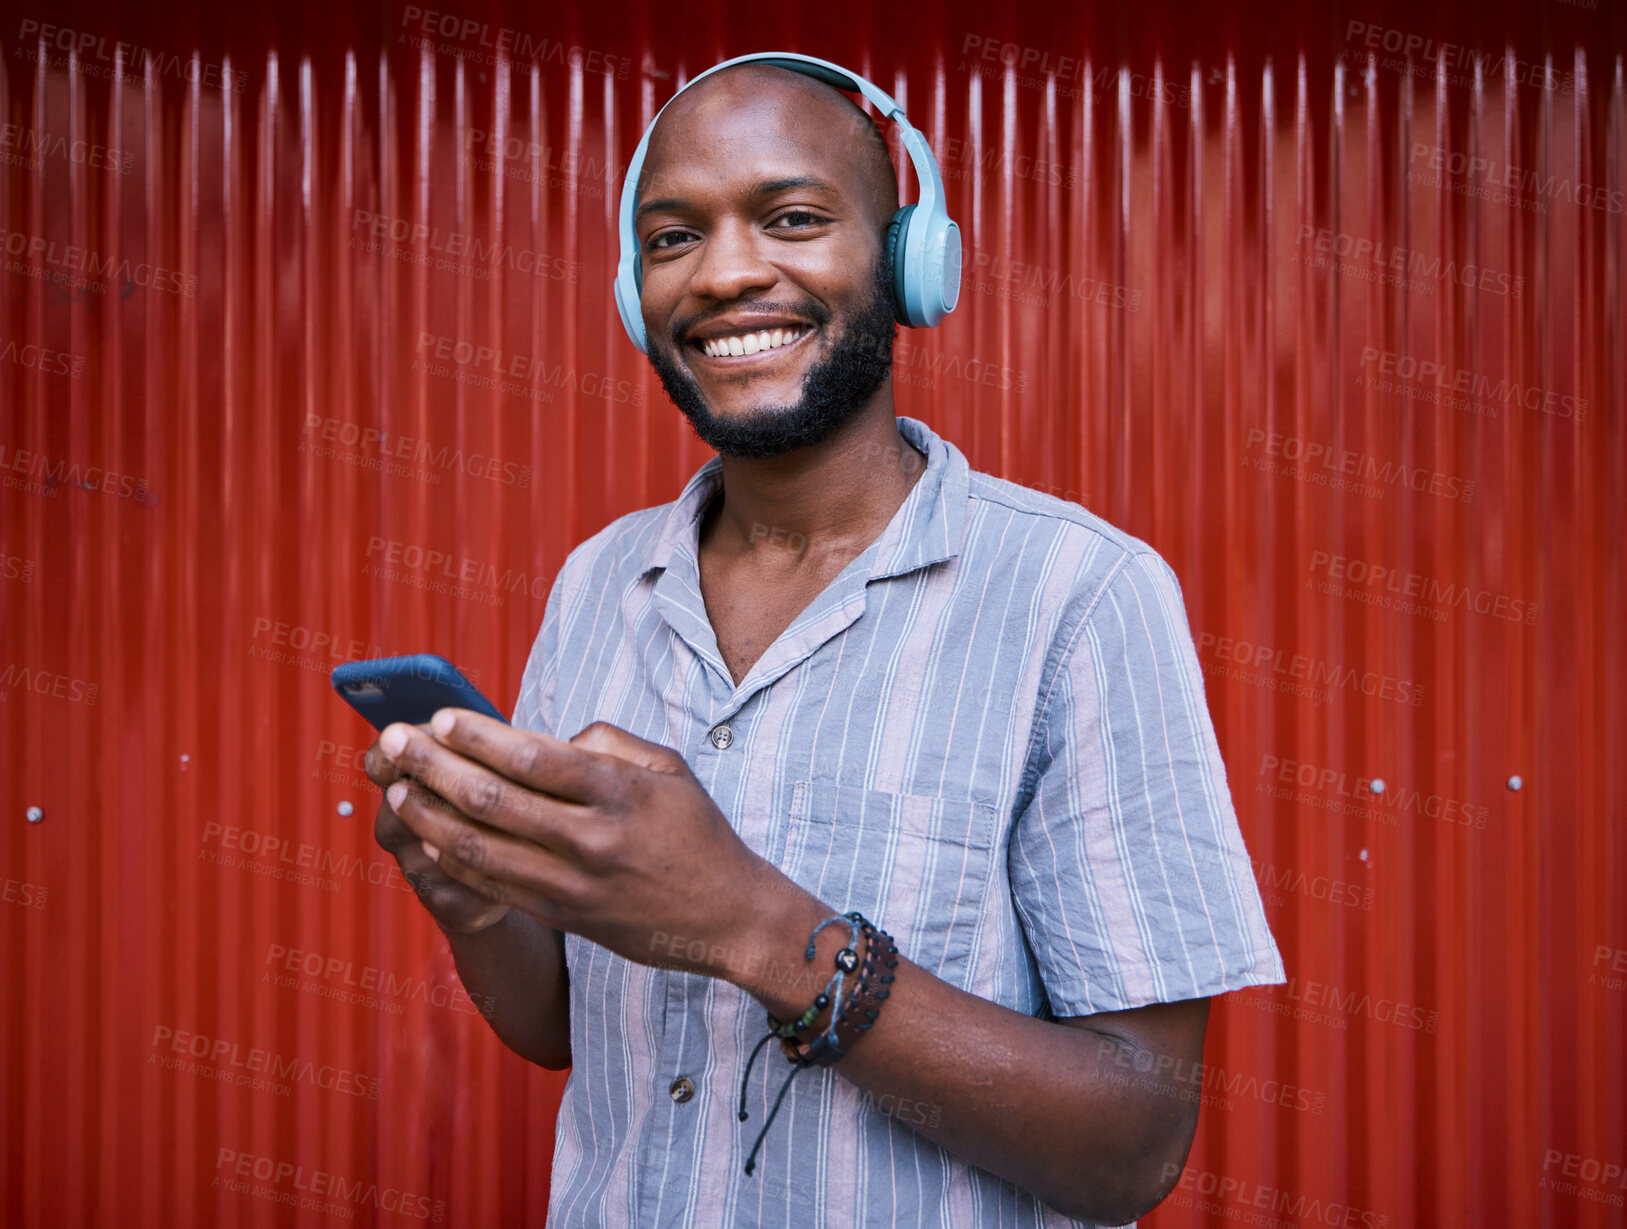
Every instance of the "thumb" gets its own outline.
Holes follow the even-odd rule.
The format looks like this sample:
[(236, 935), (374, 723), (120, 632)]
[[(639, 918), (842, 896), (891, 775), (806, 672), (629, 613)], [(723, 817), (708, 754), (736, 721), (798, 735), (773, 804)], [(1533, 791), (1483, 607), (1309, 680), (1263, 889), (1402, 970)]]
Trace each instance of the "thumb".
[(589, 725), (568, 741), (572, 746), (597, 753), (608, 754), (657, 772), (676, 773), (687, 771), (687, 765), (677, 751), (659, 744), (645, 740), (607, 722), (598, 721)]

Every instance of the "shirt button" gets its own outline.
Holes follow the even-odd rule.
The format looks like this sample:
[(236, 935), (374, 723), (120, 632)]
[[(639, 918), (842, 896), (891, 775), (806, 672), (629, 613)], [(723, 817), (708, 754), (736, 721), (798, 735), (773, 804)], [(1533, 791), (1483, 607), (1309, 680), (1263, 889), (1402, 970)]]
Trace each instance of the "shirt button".
[(694, 1095), (694, 1084), (688, 1077), (679, 1077), (672, 1082), (668, 1092), (675, 1103), (687, 1103)]
[(714, 727), (710, 733), (710, 738), (714, 746), (719, 750), (726, 749), (732, 744), (733, 737), (731, 727), (725, 723)]

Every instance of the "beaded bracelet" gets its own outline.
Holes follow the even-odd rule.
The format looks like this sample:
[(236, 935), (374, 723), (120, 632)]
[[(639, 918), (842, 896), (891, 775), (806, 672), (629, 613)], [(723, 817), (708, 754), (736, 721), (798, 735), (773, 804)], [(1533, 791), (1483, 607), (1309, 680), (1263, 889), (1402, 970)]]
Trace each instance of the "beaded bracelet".
[(795, 1022), (781, 1023), (772, 1013), (768, 1013), (768, 1024), (774, 1035), (783, 1039), (790, 1038), (809, 1026), (832, 1001), (839, 1002), (844, 978), (857, 967), (858, 962), (854, 947), (858, 938), (862, 916), (856, 912), (829, 918), (821, 922), (811, 934), (805, 952), (805, 959), (812, 961), (816, 954), (816, 938), (824, 927), (833, 923), (846, 922), (850, 929), (849, 943), (835, 955), (835, 973), (825, 989)]
[[(738, 1118), (743, 1122), (749, 1118), (745, 1105), (746, 1087), (751, 1069), (764, 1045), (779, 1036), (783, 1048), (792, 1041), (798, 1026), (804, 1027), (815, 1019), (822, 1008), (819, 998), (837, 1004), (828, 1029), (814, 1040), (822, 1058), (805, 1055), (789, 1055), (793, 1069), (782, 1084), (768, 1117), (744, 1165), (747, 1176), (754, 1172), (755, 1157), (795, 1076), (803, 1069), (820, 1061), (827, 1065), (843, 1055), (844, 1050), (837, 1047), (837, 1018), (855, 1003), (866, 988), (866, 981), (874, 966), (874, 937), (877, 931), (857, 910), (821, 922), (810, 937), (804, 957), (811, 961), (816, 953), (815, 941), (820, 930), (834, 922), (847, 921), (850, 927), (850, 943), (836, 955), (837, 973), (832, 982), (836, 989), (834, 996), (822, 993), (795, 1026), (782, 1025), (770, 1012), (768, 1018), (771, 1032), (762, 1038), (751, 1054), (743, 1077)], [(844, 975), (858, 967), (858, 957), (853, 947), (861, 928), (867, 939), (863, 974), (848, 1004), (842, 1005), (840, 991)], [(835, 1057), (824, 1059), (833, 1050)]]
[[(885, 1000), (889, 997), (896, 974), (890, 971), (879, 976), (874, 984), (866, 977), (855, 993), (849, 1011), (844, 1011), (835, 1031), (838, 1036), (832, 1046), (832, 1056), (826, 1060), (826, 1066), (843, 1057), (856, 1041), (858, 1035), (869, 1030), (879, 1017)], [(878, 931), (876, 935), (887, 944), (882, 956), (883, 967), (889, 970), (897, 969), (898, 951), (896, 943), (886, 931)], [(854, 1022), (854, 1029), (844, 1037), (841, 1032), (851, 1017)], [(866, 1018), (859, 1021), (858, 1016), (861, 1011)]]
[(831, 1065), (840, 1055), (836, 1032), (862, 994), (874, 970), (876, 939), (876, 930), (867, 920), (861, 926), (866, 939), (865, 956), (851, 995), (846, 1002), (839, 1002), (832, 1014), (828, 1029), (816, 1036), (808, 1043), (800, 1043), (796, 1039), (782, 1040), (781, 1047), (788, 1058), (808, 1060), (821, 1065)]
[(862, 973), (849, 1000), (841, 1005), (827, 1035), (823, 1033), (799, 1053), (786, 1049), (790, 1043), (782, 1041), (782, 1048), (792, 1060), (807, 1060), (823, 1066), (832, 1066), (849, 1051), (859, 1035), (872, 1027), (879, 1016), (884, 1000), (889, 997), (896, 974), (888, 971), (872, 981), (877, 950), (886, 944), (880, 954), (884, 968), (894, 970), (898, 962), (897, 944), (887, 932), (878, 930), (866, 921), (862, 923), (866, 938), (866, 954)]

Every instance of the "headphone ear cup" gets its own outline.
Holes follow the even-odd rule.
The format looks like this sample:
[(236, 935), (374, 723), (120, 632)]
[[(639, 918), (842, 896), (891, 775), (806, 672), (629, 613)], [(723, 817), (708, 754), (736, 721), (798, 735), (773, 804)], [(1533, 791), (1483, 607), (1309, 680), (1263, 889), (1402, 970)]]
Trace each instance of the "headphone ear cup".
[(912, 203), (897, 210), (888, 226), (885, 241), (887, 258), (892, 274), (892, 286), (895, 303), (895, 318), (900, 324), (910, 325), (906, 295), (907, 271), (904, 266), (905, 249), (902, 240), (907, 230), (908, 222), (915, 207)]
[(641, 262), (635, 252), (631, 268), (619, 271), (613, 282), (613, 297), (625, 329), (633, 345), (642, 353), (648, 353), (641, 312), (641, 285), (642, 277)]

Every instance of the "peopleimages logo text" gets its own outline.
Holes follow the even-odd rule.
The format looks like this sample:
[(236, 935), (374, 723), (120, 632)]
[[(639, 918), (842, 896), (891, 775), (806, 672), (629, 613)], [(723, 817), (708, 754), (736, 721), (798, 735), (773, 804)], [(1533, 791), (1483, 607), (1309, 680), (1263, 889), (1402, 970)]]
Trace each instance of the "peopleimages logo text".
[(1589, 399), (1503, 377), (1494, 381), (1486, 374), (1401, 353), (1364, 346), (1358, 365), (1362, 374), (1358, 379), (1372, 382), (1371, 386), (1387, 392), (1374, 377), (1390, 377), (1410, 386), (1440, 390), (1447, 393), (1486, 399), (1484, 404), (1502, 406), (1517, 405), (1529, 410), (1574, 420), (1579, 424), (1585, 421), (1590, 405)]
[(547, 599), (552, 583), (552, 577), (546, 573), (531, 574), (512, 568), (500, 568), (496, 564), (377, 535), (368, 538), (366, 558), (376, 566), (387, 565), (439, 574), (449, 581), (481, 585), (507, 592), (526, 592), (538, 600)]
[[(1227, 1175), (1190, 1166), (1180, 1166), (1170, 1162), (1164, 1166), (1163, 1180), (1177, 1179), (1178, 1190), (1168, 1200), (1173, 1206), (1194, 1208), (1228, 1220), (1266, 1225), (1327, 1226), (1331, 1229), (1389, 1229), (1390, 1215), (1366, 1210), (1350, 1204), (1298, 1194), (1286, 1188), (1266, 1186), (1254, 1180)], [(1269, 1214), (1283, 1219), (1255, 1219)], [(1191, 1196), (1203, 1196), (1202, 1202)]]
[(1331, 474), (1356, 478), (1385, 487), (1404, 489), (1466, 503), (1472, 502), (1476, 487), (1474, 480), (1390, 459), (1386, 460), (1354, 450), (1338, 448), (1328, 443), (1250, 427), (1245, 440), (1245, 450), (1261, 449), (1267, 456), (1319, 468)]
[(37, 59), (41, 56), (28, 54), (30, 41), (56, 67), (66, 67), (69, 62), (75, 63), (81, 71), (100, 77), (111, 77), (116, 70), (126, 83), (139, 84), (144, 70), (150, 66), (156, 74), (203, 85), (207, 88), (223, 88), (242, 95), (247, 90), (247, 72), (235, 71), (224, 65), (204, 62), (195, 54), (186, 56), (152, 51), (138, 45), (108, 39), (95, 33), (25, 18), (20, 21), (18, 40), (23, 46), (13, 53), (24, 59)]
[(466, 259), (476, 266), (492, 268), (503, 266), (516, 272), (573, 284), (578, 283), (581, 267), (579, 261), (549, 255), (509, 243), (489, 242), (463, 232), (356, 208), (352, 213), (352, 236), (359, 234), (375, 243), (389, 241), (399, 244), (410, 244), (453, 261)]
[(0, 228), (0, 249), (5, 256), (19, 258), (41, 271), (55, 271), (59, 275), (55, 280), (101, 293), (113, 285), (147, 288), (190, 298), (196, 297), (199, 281), (196, 275), (128, 257), (105, 254), (100, 250), (24, 232)]
[(27, 159), (30, 154), (58, 158), (75, 164), (125, 175), (130, 174), (134, 164), (135, 151), (109, 147), (81, 138), (70, 140), (67, 136), (17, 123), (0, 123), (0, 149), (19, 151), (16, 155), (8, 155), (5, 161), (12, 164), (12, 157)]
[(1403, 570), (1384, 563), (1346, 556), (1318, 549), (1312, 551), (1310, 569), (1313, 578), (1319, 574), (1349, 594), (1372, 593), (1405, 601), (1410, 599), (1437, 604), (1441, 608), (1461, 607), (1468, 611), (1527, 625), (1536, 624), (1541, 604), (1498, 593)]
[(493, 27), (488, 23), (456, 14), (409, 5), (402, 9), (401, 27), (415, 36), (409, 45), (419, 46), (424, 36), (453, 40), (461, 46), (491, 53), (479, 61), (492, 64), (498, 56), (580, 68), (589, 73), (602, 74), (621, 80), (627, 79), (632, 61), (628, 58), (532, 35), (503, 26)]
[(166, 1060), (172, 1055), (201, 1062), (221, 1073), (230, 1074), (226, 1069), (234, 1068), (244, 1076), (262, 1075), (271, 1081), (281, 1081), (287, 1084), (304, 1083), (312, 1087), (374, 1101), (380, 1100), (382, 1080), (377, 1076), (245, 1044), (226, 1038), (188, 1031), (159, 1023), (154, 1030), (152, 1045), (155, 1053), (149, 1055), (149, 1064), (187, 1069)]
[(1491, 815), (1488, 807), (1434, 793), (1426, 794), (1414, 787), (1382, 785), (1379, 792), (1373, 791), (1374, 779), (1334, 768), (1263, 753), (1255, 792), (1281, 800), (1309, 804), (1308, 795), (1294, 794), (1293, 789), (1312, 791), (1341, 802), (1338, 807), (1316, 804), (1318, 809), (1379, 819), (1396, 827), (1400, 817), (1407, 814), (1483, 831)]
[(1440, 41), (1419, 33), (1352, 19), (1347, 22), (1343, 59), (1359, 64), (1376, 52), (1388, 53), (1389, 57), (1381, 62), (1384, 68), (1428, 79), (1443, 77), (1451, 85), (1473, 88), (1477, 71), (1488, 86), (1500, 79), (1568, 96), (1575, 91), (1576, 73), (1552, 70), (1548, 65), (1518, 58), (1510, 51), (1481, 52), (1462, 44)]
[(266, 1186), (238, 1192), (251, 1193), (288, 1206), (342, 1215), (357, 1207), (365, 1207), (440, 1224), (445, 1218), (447, 1201), (370, 1181), (262, 1155), (221, 1147), (217, 1153), (215, 1185), (235, 1190), (246, 1182), (232, 1183), (231, 1178), (252, 1179)]
[(1128, 66), (1109, 62), (1092, 72), (1089, 64), (1081, 57), (1065, 55), (1048, 48), (1003, 41), (998, 37), (969, 33), (964, 36), (958, 73), (1001, 80), (1009, 72), (1023, 88), (1046, 89), (1054, 85), (1058, 96), (1064, 99), (1082, 98), (1088, 89), (1099, 95), (1121, 91), (1131, 97), (1190, 108), (1192, 97), (1192, 87), (1183, 81), (1131, 70)]
[[(1627, 212), (1627, 191), (1571, 180), (1568, 176), (1543, 173), (1485, 156), (1414, 141), (1411, 146), (1409, 164), (1423, 162), (1429, 171), (1470, 182), (1476, 181), (1490, 189), (1514, 189), (1513, 195), (1541, 204), (1561, 201), (1618, 215)], [(1409, 166), (1409, 177), (1414, 170)]]
[(0, 444), (0, 472), (10, 471), (37, 479), (46, 490), (54, 491), (58, 487), (96, 491), (141, 503), (151, 503), (156, 501), (152, 485), (143, 477), (111, 470), (103, 466), (91, 465), (26, 449)]
[(1395, 275), (1404, 275), (1426, 282), (1449, 282), (1518, 299), (1523, 297), (1524, 277), (1473, 263), (1461, 264), (1455, 260), (1377, 241), (1370, 238), (1306, 224), (1300, 227), (1299, 242), (1300, 249), (1309, 248), (1318, 259), (1349, 258), (1357, 269), (1367, 268)]
[[(469, 341), (458, 337), (419, 331), (414, 370), (421, 364), (435, 363), (452, 366), (478, 377), (486, 377), (502, 391), (514, 392), (536, 387), (549, 392), (563, 391), (622, 404), (642, 405), (642, 392), (630, 379), (619, 380), (589, 371), (583, 371), (562, 360), (551, 364), (544, 358)], [(441, 374), (425, 365), (430, 374)]]
[[(491, 996), (466, 991), (462, 985), (433, 984), (420, 977), (396, 974), (375, 966), (359, 966), (353, 961), (271, 943), (267, 948), (266, 969), (262, 976), (263, 981), (283, 972), (313, 979), (341, 992), (322, 996), (333, 998), (344, 998), (343, 990), (355, 991), (358, 1002), (361, 995), (374, 994), (403, 1002), (420, 1001), (430, 1006), (480, 1016), (479, 1003), (491, 1004)], [(293, 989), (293, 978), (277, 977), (277, 985)], [(377, 1000), (369, 1000), (361, 1005), (378, 1006)]]
[[(1197, 640), (1198, 654), (1259, 671), (1277, 679), (1301, 681), (1312, 687), (1326, 687), (1412, 706), (1422, 706), (1425, 689), (1424, 684), (1301, 654), (1203, 630)], [(1243, 681), (1256, 681), (1245, 677)]]

